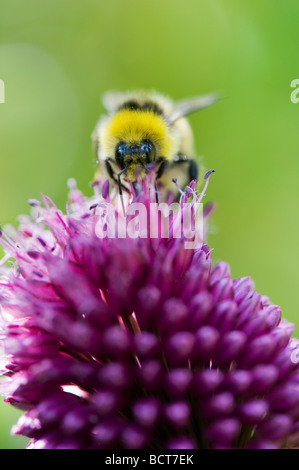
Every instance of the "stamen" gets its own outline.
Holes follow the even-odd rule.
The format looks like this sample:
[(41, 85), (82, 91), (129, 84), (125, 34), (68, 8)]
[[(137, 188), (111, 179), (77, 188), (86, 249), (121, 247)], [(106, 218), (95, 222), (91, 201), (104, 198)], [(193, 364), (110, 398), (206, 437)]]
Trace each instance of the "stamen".
[(47, 247), (47, 245), (45, 241), (39, 236), (38, 235), (37, 239), (41, 245), (45, 248)]
[(50, 207), (51, 207), (56, 209), (56, 205), (54, 203), (51, 199), (51, 198), (42, 194), (41, 193), (41, 198), (46, 209), (50, 209)]
[(40, 196), (45, 208), (48, 210), (51, 208), (49, 206), (46, 199), (42, 193)]
[(4, 248), (5, 248), (9, 251), (10, 251), (12, 247), (14, 251), (18, 246), (7, 234), (8, 233), (4, 232), (0, 227), (0, 238), (1, 236), (0, 242)]
[(63, 227), (67, 233), (70, 233), (69, 227), (67, 226), (62, 217), (60, 213), (57, 210), (56, 215), (57, 217), (61, 223)]
[(204, 179), (207, 180), (209, 178), (210, 174), (211, 174), (216, 171), (213, 169), (210, 170), (205, 174)]
[(89, 208), (89, 210), (92, 210), (99, 206), (99, 204), (97, 203), (92, 204)]
[(209, 181), (209, 178), (212, 173), (216, 171), (213, 169), (210, 170), (206, 173), (204, 178), (206, 181), (205, 185), (202, 192), (201, 191), (200, 196), (198, 200), (198, 203), (200, 203), (202, 199), (205, 195), (205, 193), (207, 189)]
[(177, 178), (173, 178), (172, 180), (175, 184), (177, 188), (181, 195), (184, 195), (184, 193), (179, 186), (177, 182)]
[(132, 312), (132, 313), (129, 318), (129, 321), (135, 334), (141, 332), (141, 330), (136, 317), (135, 312)]
[(91, 182), (90, 185), (93, 189), (94, 191), (94, 195), (97, 197), (101, 196), (100, 195), (100, 182), (99, 180), (95, 180)]
[(33, 207), (36, 207), (40, 206), (40, 201), (39, 201), (35, 199), (31, 198), (28, 200), (28, 204)]
[(94, 180), (89, 183), (89, 184), (91, 187), (95, 187), (99, 185), (100, 184), (99, 180)]

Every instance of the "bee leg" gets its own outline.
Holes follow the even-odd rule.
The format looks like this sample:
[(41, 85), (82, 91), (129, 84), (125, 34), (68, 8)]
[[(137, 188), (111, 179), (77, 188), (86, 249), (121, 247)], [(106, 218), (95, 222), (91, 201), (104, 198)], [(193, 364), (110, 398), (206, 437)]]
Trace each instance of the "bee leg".
[(122, 171), (121, 172), (117, 174), (117, 178), (116, 180), (115, 173), (110, 162), (108, 158), (105, 160), (105, 164), (108, 175), (116, 182), (117, 182), (118, 186), (119, 193), (121, 200), (124, 216), (126, 215), (125, 213), (125, 209), (123, 200), (122, 187), (120, 178)]
[[(118, 184), (119, 184), (118, 179), (118, 173), (115, 171), (117, 167), (116, 168), (116, 164), (111, 158), (107, 158), (105, 161), (105, 164), (106, 170), (109, 176), (112, 180)], [(131, 192), (129, 188), (128, 188), (122, 183), (121, 182), (122, 189), (130, 193)], [(115, 168), (113, 168), (112, 164), (114, 164)], [(121, 171), (125, 171), (125, 168), (124, 170)]]
[(159, 196), (158, 191), (157, 180), (155, 180), (155, 190), (156, 204), (159, 205)]
[(155, 183), (155, 188), (156, 204), (160, 205), (159, 204), (159, 195), (158, 184), (157, 179), (159, 182), (160, 177), (162, 176), (164, 171), (168, 164), (167, 160), (163, 157), (160, 157), (157, 161), (157, 167)]
[(159, 179), (161, 177), (165, 170), (168, 164), (168, 162), (164, 157), (160, 157), (157, 162), (158, 167), (156, 175), (156, 178)]
[(186, 160), (189, 162), (189, 169), (190, 181), (192, 180), (196, 180), (198, 176), (198, 168), (196, 163), (191, 159)]
[(119, 195), (120, 195), (122, 206), (124, 216), (126, 216), (125, 208), (124, 204), (122, 188), (121, 180), (120, 178), (121, 174), (125, 172), (126, 170), (126, 168), (125, 168), (122, 170), (117, 174), (118, 182)]
[(111, 179), (114, 179), (112, 180), (116, 181), (115, 174), (113, 169), (109, 160), (111, 159), (107, 158), (105, 161), (105, 165), (107, 172)]

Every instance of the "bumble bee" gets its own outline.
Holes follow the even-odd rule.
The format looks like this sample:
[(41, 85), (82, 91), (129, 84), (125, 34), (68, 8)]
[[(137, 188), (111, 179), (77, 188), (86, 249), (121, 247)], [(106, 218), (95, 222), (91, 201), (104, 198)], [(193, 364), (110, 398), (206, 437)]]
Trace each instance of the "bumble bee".
[(174, 186), (172, 182), (175, 177), (180, 186), (184, 187), (192, 180), (196, 180), (198, 175), (197, 166), (194, 160), (193, 135), (189, 124), (185, 116), (195, 111), (209, 106), (215, 102), (217, 98), (215, 94), (198, 97), (176, 103), (165, 97), (154, 92), (150, 93), (142, 92), (132, 93), (110, 92), (103, 97), (103, 104), (107, 111), (107, 115), (102, 116), (96, 126), (92, 136), (97, 159), (98, 169), (96, 177), (106, 172), (118, 185), (120, 196), (123, 189), (130, 191), (130, 183), (135, 187), (137, 176), (143, 178), (151, 166), (155, 165), (156, 177), (156, 191), (164, 194)]

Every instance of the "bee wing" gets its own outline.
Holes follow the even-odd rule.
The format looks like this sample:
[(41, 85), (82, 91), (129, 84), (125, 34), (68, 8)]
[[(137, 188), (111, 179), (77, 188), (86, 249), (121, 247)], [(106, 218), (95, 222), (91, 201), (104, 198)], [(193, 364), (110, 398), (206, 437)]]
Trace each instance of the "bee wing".
[(96, 124), (96, 125), (91, 135), (92, 145), (94, 153), (97, 157), (98, 159), (99, 157), (99, 150), (100, 146), (99, 137), (99, 131), (101, 126), (103, 122), (106, 117), (104, 116), (102, 116)]
[(168, 120), (170, 124), (174, 123), (178, 119), (198, 110), (200, 110), (210, 106), (219, 100), (220, 96), (216, 93), (211, 93), (213, 94), (208, 94), (203, 96), (192, 98), (176, 103), (173, 112), (168, 116)]

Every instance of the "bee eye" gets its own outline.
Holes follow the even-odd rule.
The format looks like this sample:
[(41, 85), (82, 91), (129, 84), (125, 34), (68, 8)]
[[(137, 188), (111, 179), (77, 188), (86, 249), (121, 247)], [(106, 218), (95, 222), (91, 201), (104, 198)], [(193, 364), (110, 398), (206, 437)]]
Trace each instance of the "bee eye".
[(155, 157), (155, 155), (154, 146), (149, 142), (145, 141), (143, 142), (142, 142), (140, 147), (142, 154), (143, 152), (146, 156), (146, 159), (148, 163), (154, 161)]

